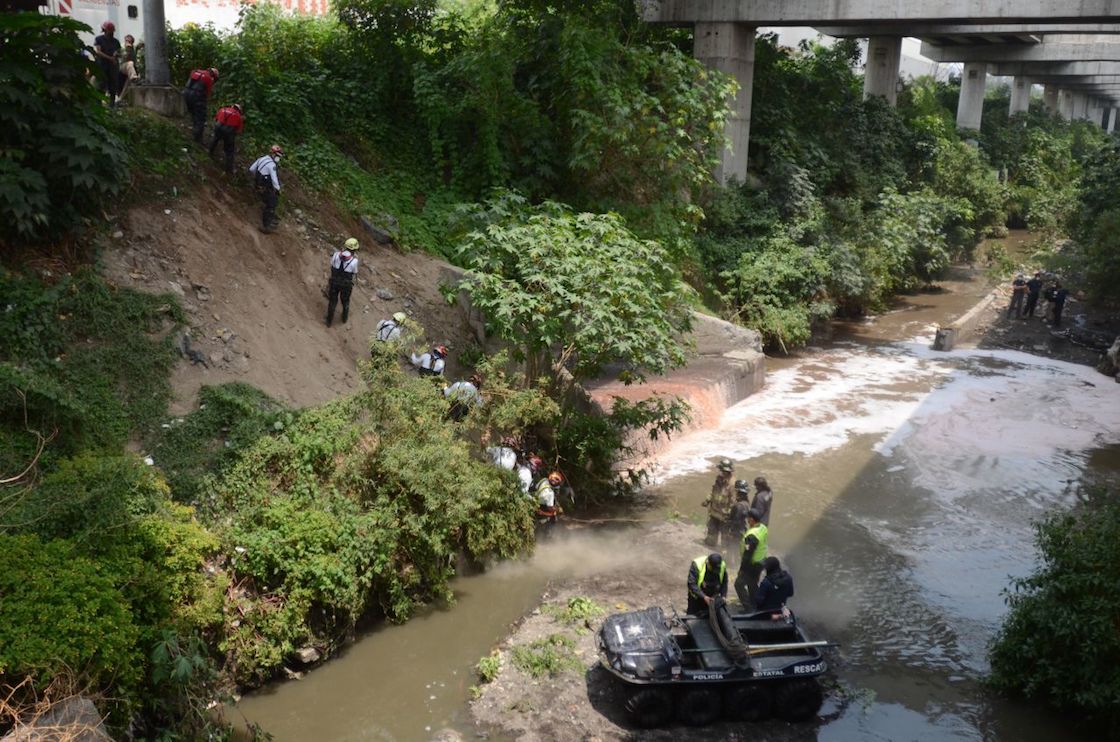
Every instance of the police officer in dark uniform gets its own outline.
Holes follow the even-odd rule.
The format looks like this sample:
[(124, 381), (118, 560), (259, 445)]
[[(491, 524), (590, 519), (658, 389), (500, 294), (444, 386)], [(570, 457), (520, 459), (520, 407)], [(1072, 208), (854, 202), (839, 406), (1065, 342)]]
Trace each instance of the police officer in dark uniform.
[(693, 615), (705, 615), (713, 597), (726, 598), (728, 587), (727, 569), (721, 554), (715, 551), (706, 557), (702, 556), (696, 558), (690, 566), (687, 582), (688, 591), (687, 602), (687, 613)]

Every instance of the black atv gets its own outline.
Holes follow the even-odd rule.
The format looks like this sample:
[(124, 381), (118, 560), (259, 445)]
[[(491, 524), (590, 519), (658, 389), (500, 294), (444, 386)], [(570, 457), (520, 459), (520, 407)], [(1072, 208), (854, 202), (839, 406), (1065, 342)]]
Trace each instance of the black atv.
[(648, 728), (666, 725), (676, 712), (686, 725), (701, 726), (714, 722), (722, 713), (735, 721), (759, 721), (772, 715), (793, 722), (814, 718), (823, 703), (823, 694), (817, 678), (828, 669), (821, 650), (836, 644), (809, 640), (789, 610), (732, 615), (723, 599), (717, 599), (707, 617), (675, 615), (668, 620), (660, 607), (612, 615), (605, 620), (597, 638), (601, 665), (632, 689), (625, 706), (637, 725)]

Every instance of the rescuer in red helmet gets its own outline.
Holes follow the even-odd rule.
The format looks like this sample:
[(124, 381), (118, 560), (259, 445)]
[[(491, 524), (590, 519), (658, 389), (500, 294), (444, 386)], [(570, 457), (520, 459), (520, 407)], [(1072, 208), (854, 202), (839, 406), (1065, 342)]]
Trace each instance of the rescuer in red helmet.
[(183, 93), (186, 106), (191, 116), (193, 137), (196, 142), (202, 143), (207, 113), (208, 100), (213, 86), (218, 80), (218, 70), (212, 67), (208, 69), (196, 69), (191, 72)]
[(108, 94), (110, 107), (116, 105), (120, 89), (119, 55), (121, 48), (121, 42), (115, 38), (115, 25), (110, 21), (104, 21), (101, 26), (102, 33), (95, 38), (93, 49), (99, 65), (103, 72), (105, 80), (105, 89)]
[(228, 174), (232, 174), (234, 165), (235, 147), (235, 137), (242, 132), (244, 120), (242, 106), (237, 103), (220, 108), (216, 114), (211, 143), (209, 150), (210, 156), (213, 157), (218, 143), (222, 142), (225, 155), (225, 169)]

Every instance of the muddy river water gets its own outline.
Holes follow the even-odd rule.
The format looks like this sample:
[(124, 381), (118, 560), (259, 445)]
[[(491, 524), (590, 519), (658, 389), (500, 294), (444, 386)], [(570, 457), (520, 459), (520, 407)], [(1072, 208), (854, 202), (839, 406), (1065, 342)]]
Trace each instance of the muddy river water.
[[(1006, 610), (1002, 593), (1012, 577), (1029, 574), (1035, 558), (1031, 524), (1048, 510), (1069, 508), (1077, 499), (1083, 479), (1120, 476), (1120, 401), (1114, 383), (1089, 368), (1010, 351), (959, 350), (946, 354), (928, 350), (935, 323), (963, 314), (987, 289), (981, 282), (948, 283), (949, 292), (911, 297), (875, 320), (839, 326), (834, 341), (783, 360), (768, 359), (766, 387), (726, 412), (718, 428), (682, 437), (661, 455), (657, 476), (666, 505), (641, 517), (660, 518), (675, 510), (700, 522), (700, 505), (712, 478), (712, 461), (724, 455), (735, 460), (738, 477), (767, 476), (775, 491), (770, 544), (796, 578), (793, 606), (841, 648), (835, 673), (856, 700), (841, 707), (825, 705), (823, 723), (805, 727), (806, 740), (1066, 740), (1079, 738), (1058, 716), (991, 697), (979, 683), (987, 669), (985, 649)], [(243, 699), (230, 715), (261, 724), (277, 741), (424, 740), (447, 726), (474, 736), (467, 704), (475, 662), (507, 633), (509, 625), (534, 606), (549, 579), (605, 570), (643, 536), (640, 524), (628, 530), (575, 536), (546, 544), (528, 561), (504, 564), (455, 582), (456, 605), (429, 611), (402, 626), (380, 626), (300, 681), (276, 684)]]

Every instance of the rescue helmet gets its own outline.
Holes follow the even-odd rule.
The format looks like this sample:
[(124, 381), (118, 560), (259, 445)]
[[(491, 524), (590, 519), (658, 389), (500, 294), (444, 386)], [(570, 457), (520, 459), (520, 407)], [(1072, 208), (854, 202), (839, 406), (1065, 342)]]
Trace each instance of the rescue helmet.
[(774, 556), (768, 556), (762, 560), (762, 565), (768, 575), (780, 570), (780, 562), (778, 558)]
[(235, 103), (231, 106), (239, 113), (243, 113), (243, 109), (242, 105), (238, 103)]
[(359, 241), (355, 238), (351, 237), (346, 240), (344, 244), (344, 248), (352, 252), (356, 251), (360, 248)]
[(531, 455), (528, 460), (530, 467), (534, 470), (539, 470), (544, 467), (544, 462), (540, 457), (536, 455)]
[(270, 148), (269, 154), (274, 157), (278, 158), (283, 156), (284, 152), (281, 146), (277, 144), (273, 144)]
[(751, 519), (757, 522), (761, 522), (761, 514), (756, 508), (751, 508), (748, 512), (748, 519)]
[(724, 458), (719, 461), (718, 468), (719, 470), (725, 472), (731, 472), (733, 469), (733, 465), (732, 461), (726, 458)]
[(433, 353), (438, 355), (442, 357), (446, 357), (448, 353), (448, 350), (446, 346), (441, 344), (433, 347)]
[(219, 72), (217, 68), (212, 67), (208, 70), (213, 80), (217, 81), (219, 77)]
[(558, 471), (553, 470), (548, 476), (548, 480), (549, 484), (554, 486), (562, 484), (564, 480), (562, 474)]
[(392, 320), (398, 324), (406, 320), (406, 316), (404, 312), (397, 312), (392, 315)]
[(739, 493), (747, 493), (749, 490), (749, 486), (746, 480), (740, 479), (735, 481), (734, 486), (735, 490)]
[(115, 31), (115, 25), (112, 21), (106, 20), (101, 24), (101, 28), (102, 32), (111, 33)]

